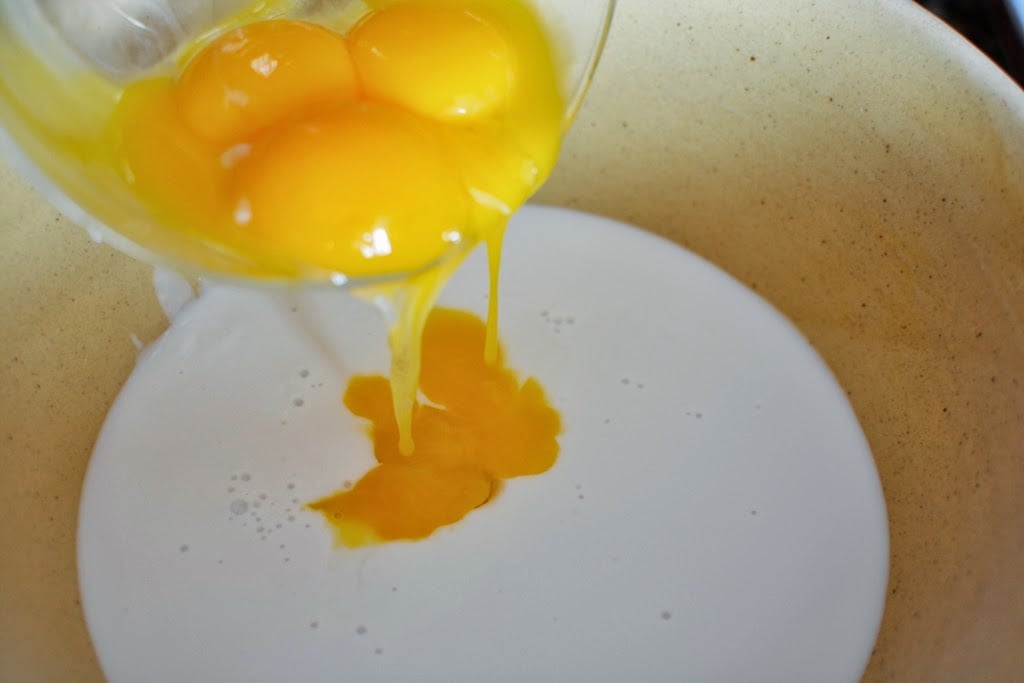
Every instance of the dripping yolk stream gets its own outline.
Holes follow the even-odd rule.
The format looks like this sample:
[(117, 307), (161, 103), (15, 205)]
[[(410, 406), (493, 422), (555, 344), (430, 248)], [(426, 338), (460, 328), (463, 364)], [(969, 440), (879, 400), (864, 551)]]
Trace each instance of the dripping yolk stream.
[(425, 538), (441, 526), (453, 523), (494, 497), (504, 479), (546, 472), (555, 462), (559, 449), (557, 437), (561, 429), (560, 419), (536, 379), (521, 380), (505, 365), (500, 349), (493, 365), (484, 361), (485, 325), (476, 315), (439, 307), (431, 312), (424, 329), (420, 389), (427, 401), (414, 406), (412, 428), (417, 447), (409, 457), (401, 453), (388, 380), (382, 376), (357, 376), (350, 382), (343, 401), (353, 414), (368, 421), (377, 465), (352, 487), (310, 504), (309, 508), (321, 512), (334, 528), (341, 543), (351, 546), (405, 539), (410, 540)]

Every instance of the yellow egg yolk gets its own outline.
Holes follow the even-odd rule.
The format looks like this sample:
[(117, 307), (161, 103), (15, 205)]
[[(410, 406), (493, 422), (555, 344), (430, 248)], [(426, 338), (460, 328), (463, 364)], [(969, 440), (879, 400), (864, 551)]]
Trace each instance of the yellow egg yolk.
[(384, 376), (358, 376), (351, 380), (343, 401), (353, 414), (368, 420), (377, 465), (350, 488), (310, 504), (309, 508), (321, 512), (334, 527), (340, 541), (350, 547), (392, 540), (425, 538), (439, 527), (456, 522), (497, 494), (504, 479), (545, 472), (556, 462), (561, 421), (536, 379), (519, 380), (500, 358), (491, 365), (484, 361), (485, 324), (470, 313), (438, 308), (431, 313), (423, 333), (423, 367), (419, 386), (428, 403), (415, 406), (412, 425), (417, 448), (408, 456), (401, 454), (388, 381)]
[(175, 114), (173, 105), (174, 91), (171, 82), (162, 79), (140, 82), (127, 89), (122, 97), (112, 132), (113, 144), (121, 160), (121, 173), (149, 202), (156, 213), (196, 230), (215, 224), (226, 205), (227, 175), (222, 166), (216, 150), (203, 143)]
[(379, 102), (361, 101), (333, 107), (286, 128), (256, 145), (249, 157), (241, 161), (233, 178), (232, 204), (237, 224), (270, 250), (282, 256), (305, 260), (352, 277), (372, 276), (381, 272), (409, 272), (437, 259), (459, 241), (469, 213), (469, 200), (433, 126), (403, 109)]
[[(370, 421), (378, 464), (354, 488), (315, 503), (348, 544), (422, 538), (495, 496), (502, 479), (545, 471), (557, 458), (559, 419), (534, 379), (521, 384), (502, 363), (497, 340), (497, 289), (501, 239), (507, 219), (547, 178), (557, 157), (566, 106), (549, 38), (526, 0), (367, 0), (370, 9), (344, 33), (294, 19), (268, 18), (214, 32), (206, 42), (187, 47), (181, 70), (126, 87), (112, 116), (109, 137), (117, 171), (161, 225), (192, 234), (251, 265), (249, 271), (275, 278), (372, 283), (371, 296), (391, 302), (391, 378), (356, 378), (344, 399), (351, 412)], [(448, 277), (469, 248), (483, 242), (488, 246), (492, 288), (487, 322), (449, 311), (429, 312)]]
[(319, 105), (355, 100), (359, 93), (356, 73), (345, 40), (341, 35), (315, 24), (288, 20), (272, 20), (252, 23), (225, 33), (201, 51), (187, 66), (178, 79), (175, 98), (181, 118), (195, 133), (210, 143), (222, 146), (248, 142), (259, 132), (313, 110)]
[(396, 103), (424, 116), (441, 120), (466, 121), (491, 113), (506, 101), (511, 91), (515, 73), (514, 55), (497, 27), (468, 8), (411, 3), (386, 7), (367, 16), (350, 34), (353, 57), (367, 93), (371, 98)]

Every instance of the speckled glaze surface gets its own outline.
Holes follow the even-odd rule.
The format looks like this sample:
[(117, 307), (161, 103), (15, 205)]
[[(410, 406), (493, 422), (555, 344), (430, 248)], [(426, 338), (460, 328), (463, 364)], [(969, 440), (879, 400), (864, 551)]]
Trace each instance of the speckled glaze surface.
[[(563, 162), (539, 199), (625, 220), (669, 237), (714, 261), (755, 289), (795, 321), (827, 360), (847, 391), (875, 454), (889, 506), (892, 558), (888, 605), (866, 681), (1012, 681), (1024, 679), (1024, 591), (1019, 590), (1024, 547), (1024, 221), (1024, 94), (973, 48), (908, 0), (659, 2), (621, 0), (607, 50), (587, 103), (567, 141)], [(0, 681), (101, 681), (79, 607), (75, 565), (75, 524), (79, 491), (90, 451), (104, 416), (136, 358), (132, 335), (148, 343), (167, 323), (153, 293), (151, 269), (98, 244), (60, 217), (11, 170), (0, 169), (0, 559)]]

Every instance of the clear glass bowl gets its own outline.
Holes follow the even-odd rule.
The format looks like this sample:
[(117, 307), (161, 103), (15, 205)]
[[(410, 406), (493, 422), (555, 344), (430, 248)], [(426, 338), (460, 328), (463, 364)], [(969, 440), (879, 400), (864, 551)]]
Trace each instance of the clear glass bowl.
[[(39, 0), (0, 0), (0, 149), (55, 207), (89, 231), (90, 235), (144, 261), (198, 274), (242, 279), (259, 276), (249, 261), (213, 242), (163, 226), (136, 197), (113, 169), (99, 168), (90, 158), (88, 143), (102, 135), (113, 102), (123, 84), (172, 56), (178, 47), (210, 30), (225, 18), (258, 3), (245, 0)], [(566, 127), (571, 123), (585, 93), (603, 47), (615, 0), (535, 0), (535, 5), (561, 50), (567, 94)], [(333, 3), (338, 11), (360, 12), (360, 0), (297, 0), (287, 9), (288, 16), (311, 17)], [(355, 285), (367, 283), (313, 270), (308, 279)], [(68, 146), (67, 140), (85, 141)]]

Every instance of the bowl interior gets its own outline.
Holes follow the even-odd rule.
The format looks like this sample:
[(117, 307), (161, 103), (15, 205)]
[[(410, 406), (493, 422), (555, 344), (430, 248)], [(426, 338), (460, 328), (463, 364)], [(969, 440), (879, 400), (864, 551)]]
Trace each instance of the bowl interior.
[[(1024, 562), (1024, 412), (1020, 382), (1024, 376), (1024, 195), (1024, 95), (982, 55), (910, 2), (806, 0), (647, 3), (621, 1), (602, 66), (568, 139), (560, 167), (538, 199), (615, 217), (669, 237), (724, 267), (788, 315), (812, 341), (846, 389), (871, 445), (883, 482), (890, 520), (892, 562), (886, 618), (865, 680), (1016, 680), (1024, 676), (1019, 654), (1024, 632), (1024, 594), (1019, 589), (1019, 568)], [(25, 681), (100, 680), (77, 600), (74, 535), (78, 494), (89, 453), (106, 410), (138, 354), (132, 339), (151, 342), (167, 324), (153, 294), (151, 269), (104, 246), (96, 246), (7, 169), (0, 173), (0, 276), (5, 324), (0, 332), (3, 368), (0, 509), (9, 521), (0, 533), (0, 678)]]

